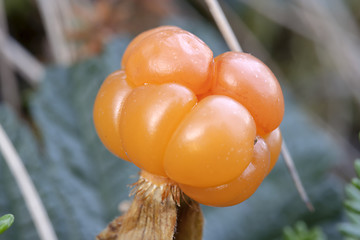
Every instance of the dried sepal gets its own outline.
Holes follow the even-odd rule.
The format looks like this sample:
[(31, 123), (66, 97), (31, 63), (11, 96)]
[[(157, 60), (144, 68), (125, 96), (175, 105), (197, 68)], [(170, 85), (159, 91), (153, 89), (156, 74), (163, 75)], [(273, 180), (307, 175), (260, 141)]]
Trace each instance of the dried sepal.
[(181, 206), (178, 210), (178, 218), (176, 231), (173, 239), (180, 240), (202, 240), (202, 233), (203, 225), (204, 221), (202, 212), (199, 204), (191, 199), (184, 195), (184, 198), (182, 198)]
[(96, 237), (96, 240), (116, 240), (122, 224), (124, 216), (120, 216), (115, 219)]
[(163, 177), (155, 176), (149, 173), (143, 171), (138, 181), (132, 185), (133, 188), (130, 194), (135, 196), (129, 209), (124, 215), (117, 218), (112, 222), (97, 236), (97, 240), (174, 240), (201, 240), (202, 236), (203, 216), (198, 203), (183, 195), (179, 187), (173, 182), (167, 178)]

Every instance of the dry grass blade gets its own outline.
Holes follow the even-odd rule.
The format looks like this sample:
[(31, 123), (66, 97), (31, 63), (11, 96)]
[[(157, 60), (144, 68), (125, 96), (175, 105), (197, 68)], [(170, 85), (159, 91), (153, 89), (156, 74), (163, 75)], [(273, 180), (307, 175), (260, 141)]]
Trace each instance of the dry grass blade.
[[(234, 45), (227, 43), (232, 51), (241, 51), (241, 48), (225, 16), (217, 0), (205, 0), (219, 28), (225, 39), (227, 39), (230, 35), (231, 41), (235, 41), (238, 43)], [(290, 154), (284, 140), (283, 142), (281, 152), (285, 160), (285, 162), (289, 170), (298, 192), (299, 192), (301, 198), (304, 202), (309, 210), (310, 211), (314, 211), (314, 208), (304, 188), (297, 172), (294, 164)], [(227, 33), (231, 30), (232, 34)]]
[(0, 54), (3, 54), (4, 58), (10, 65), (14, 67), (28, 80), (31, 85), (35, 85), (39, 84), (45, 72), (44, 66), (36, 59), (24, 48), (16, 41), (6, 36), (0, 29)]
[(290, 173), (293, 180), (300, 195), (302, 199), (305, 203), (309, 211), (313, 212), (314, 210), (314, 208), (309, 198), (308, 197), (306, 192), (302, 184), (295, 166), (289, 151), (286, 145), (285, 141), (283, 141), (281, 151), (285, 161), (285, 163)]
[(72, 55), (66, 40), (62, 23), (60, 19), (58, 6), (56, 3), (57, 0), (37, 0), (40, 12), (45, 26), (46, 32), (52, 52), (54, 58), (57, 63), (69, 65), (72, 61)]
[(214, 0), (206, 0), (207, 6), (208, 4), (209, 9), (215, 20), (217, 25), (221, 32), (224, 37), (225, 40), (231, 50), (234, 51), (242, 52), (242, 48), (237, 40), (235, 35), (231, 28), (231, 27), (219, 4), (218, 1)]
[(44, 206), (34, 185), (25, 167), (11, 142), (6, 133), (0, 124), (0, 151), (4, 157), (5, 161), (6, 162), (18, 185), (22, 194), (37, 231), (39, 235), (39, 239), (44, 240), (57, 240), (57, 238), (52, 225), (46, 211)]
[[(1, 52), (0, 54), (0, 86), (1, 86), (0, 90), (4, 100), (7, 102), (18, 112), (20, 111), (20, 98), (18, 90), (17, 82), (14, 74), (12, 66), (7, 63), (3, 54)], [(4, 6), (4, 1), (0, 0), (0, 29), (1, 29), (3, 33), (7, 34), (8, 32), (6, 16)]]

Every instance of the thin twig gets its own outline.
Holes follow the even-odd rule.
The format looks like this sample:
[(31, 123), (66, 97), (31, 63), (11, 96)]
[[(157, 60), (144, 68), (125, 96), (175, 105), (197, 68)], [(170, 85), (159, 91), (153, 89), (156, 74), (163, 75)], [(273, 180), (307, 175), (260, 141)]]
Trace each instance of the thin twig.
[(302, 184), (290, 153), (284, 140), (282, 143), (281, 151), (287, 167), (295, 184), (298, 191), (302, 199), (305, 203), (307, 207), (310, 211), (314, 211), (314, 208)]
[(44, 206), (34, 185), (24, 165), (11, 142), (6, 133), (0, 123), (0, 151), (4, 157), (5, 161), (7, 164), (19, 187), (24, 199), (37, 231), (41, 240), (57, 240), (57, 238), (50, 220), (48, 216)]
[[(0, 90), (4, 100), (10, 104), (17, 112), (20, 112), (20, 99), (19, 92), (15, 75), (12, 66), (7, 63), (3, 54), (0, 51), (0, 84), (1, 86)], [(0, 0), (0, 29), (4, 34), (8, 34), (8, 27), (5, 10), (4, 5), (4, 0)]]
[[(61, 21), (64, 31), (66, 36), (79, 30), (79, 26), (78, 19), (74, 12), (74, 6), (73, 8), (75, 1), (73, 0), (57, 0), (56, 3), (58, 7), (59, 15), (59, 21)], [(78, 46), (77, 46), (75, 41), (67, 41), (68, 47), (70, 51), (72, 60), (76, 59), (78, 57), (77, 54), (77, 50)]]
[[(230, 36), (232, 42), (236, 40), (237, 44), (231, 44), (226, 40), (229, 48), (233, 51), (242, 51), (240, 45), (237, 40), (217, 0), (205, 0), (220, 30), (226, 39)], [(301, 198), (307, 207), (310, 211), (314, 211), (314, 208), (304, 188), (300, 179), (293, 161), (284, 140), (282, 144), (281, 152), (284, 158), (286, 164), (290, 173)], [(231, 30), (232, 34), (227, 33)]]
[(61, 23), (59, 15), (59, 11), (57, 6), (55, 0), (37, 0), (39, 8), (45, 28), (48, 39), (52, 52), (54, 58), (57, 63), (63, 64), (67, 65), (71, 63), (72, 59), (71, 53), (67, 43), (62, 24)]
[(219, 1), (213, 0), (205, 0), (208, 6), (210, 11), (214, 18), (216, 23), (222, 34), (227, 44), (232, 51), (242, 52), (242, 49), (234, 33), (231, 28), (231, 27), (218, 2)]
[(4, 57), (4, 58), (10, 65), (14, 67), (24, 76), (26, 80), (28, 80), (31, 85), (37, 85), (41, 81), (43, 76), (45, 72), (45, 67), (36, 59), (23, 47), (15, 40), (6, 36), (0, 29), (0, 52)]

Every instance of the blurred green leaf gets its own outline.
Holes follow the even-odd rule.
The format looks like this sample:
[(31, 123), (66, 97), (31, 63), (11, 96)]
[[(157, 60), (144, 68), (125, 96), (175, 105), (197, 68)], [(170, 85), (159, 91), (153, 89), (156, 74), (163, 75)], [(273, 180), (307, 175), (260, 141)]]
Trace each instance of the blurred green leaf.
[(360, 159), (356, 159), (354, 164), (356, 173), (357, 173), (357, 175), (360, 179)]
[(353, 178), (351, 182), (353, 186), (355, 186), (360, 192), (360, 179), (356, 178), (354, 178), (354, 180)]
[(26, 13), (29, 9), (30, 5), (31, 7), (31, 2), (27, 1), (19, 0), (6, 0), (4, 1), (5, 5), (5, 9), (8, 15), (9, 14), (14, 14), (12, 13), (21, 14), (26, 14)]
[(345, 190), (346, 196), (350, 199), (351, 199), (355, 200), (360, 201), (360, 188), (358, 188), (354, 185), (352, 184), (348, 184), (350, 185), (345, 186)]
[[(59, 239), (83, 240), (92, 239), (115, 217), (119, 215), (118, 204), (123, 200), (128, 199), (129, 190), (127, 185), (136, 181), (138, 169), (128, 162), (122, 161), (111, 155), (104, 147), (95, 133), (92, 118), (92, 107), (97, 92), (102, 82), (108, 74), (120, 67), (121, 56), (129, 40), (125, 38), (118, 38), (113, 41), (102, 56), (82, 62), (68, 68), (62, 67), (52, 67), (48, 69), (45, 79), (29, 103), (32, 128), (16, 116), (5, 106), (0, 106), (0, 121), (17, 149), (39, 192), (54, 226)], [(339, 239), (334, 227), (341, 217), (342, 197), (342, 182), (330, 172), (335, 161), (341, 158), (341, 152), (329, 134), (311, 119), (305, 111), (296, 104), (289, 90), (284, 86), (286, 101), (286, 112), (281, 128), (304, 184), (316, 209), (316, 214), (310, 213), (300, 199), (287, 170), (281, 159), (256, 193), (247, 201), (239, 205), (226, 208), (203, 207), (206, 220), (204, 234), (204, 240), (223, 240), (242, 239), (252, 240), (265, 239), (276, 239), (282, 236), (282, 229), (290, 223), (303, 219), (312, 224), (320, 224), (331, 239)], [(37, 239), (37, 234), (21, 195), (5, 163), (0, 155), (0, 193), (0, 210), (5, 209), (17, 216), (15, 226), (4, 233), (7, 239), (30, 240)], [(216, 52), (223, 52), (227, 50), (223, 41), (213, 28), (203, 22), (173, 18), (168, 20), (165, 24), (174, 24), (187, 29), (189, 25), (195, 34), (199, 32), (204, 41), (217, 48)]]
[(348, 211), (347, 210), (346, 214), (350, 221), (351, 222), (359, 225), (360, 227), (360, 214)]
[(286, 240), (325, 240), (327, 239), (321, 229), (317, 227), (310, 229), (307, 226), (304, 222), (301, 221), (296, 223), (294, 227), (285, 227), (283, 231), (283, 239)]
[(347, 210), (351, 211), (355, 213), (360, 213), (360, 201), (354, 200), (346, 200), (344, 203), (344, 204), (347, 209)]
[(339, 230), (345, 235), (343, 236), (351, 237), (355, 239), (360, 239), (360, 229), (358, 224), (346, 223), (339, 225)]
[[(344, 223), (340, 224), (338, 228), (342, 234), (346, 237), (346, 240), (360, 240), (360, 197), (359, 199), (360, 191), (360, 178), (355, 178), (351, 180), (351, 184), (347, 184), (345, 188), (346, 192), (346, 199), (344, 202), (345, 207), (345, 211), (349, 219), (350, 223)], [(354, 163), (354, 167), (360, 177), (359, 171), (360, 169), (360, 161), (358, 158)]]
[(0, 234), (1, 234), (5, 231), (13, 224), (14, 220), (14, 216), (11, 214), (7, 214), (1, 217), (0, 218)]

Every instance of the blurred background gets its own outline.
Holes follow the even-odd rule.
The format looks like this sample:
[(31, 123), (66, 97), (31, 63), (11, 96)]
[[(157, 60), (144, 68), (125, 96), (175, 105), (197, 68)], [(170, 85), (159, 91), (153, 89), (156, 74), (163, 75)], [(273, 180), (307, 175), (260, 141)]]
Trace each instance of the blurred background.
[[(0, 0), (0, 121), (26, 166), (42, 198), (59, 239), (93, 239), (106, 224), (119, 214), (118, 204), (129, 199), (127, 185), (136, 180), (137, 168), (112, 156), (102, 145), (96, 135), (92, 122), (92, 106), (96, 93), (104, 78), (113, 71), (120, 68), (122, 54), (131, 39), (147, 29), (167, 24), (176, 25), (197, 35), (208, 44), (216, 55), (229, 50), (216, 26), (204, 0)], [(278, 78), (286, 99), (286, 108), (282, 131), (304, 184), (317, 210), (313, 213), (308, 212), (299, 198), (281, 159), (255, 195), (243, 204), (229, 208), (203, 208), (206, 218), (204, 239), (282, 239), (282, 228), (301, 220), (312, 226), (320, 226), (330, 239), (341, 239), (336, 227), (339, 222), (346, 221), (343, 210), (344, 184), (356, 175), (352, 164), (359, 155), (360, 104), (360, 0), (272, 0), (225, 0), (220, 2), (244, 51), (252, 54), (267, 63)], [(15, 224), (0, 239), (38, 239), (34, 226), (15, 182), (4, 160), (0, 155), (0, 215), (10, 212), (16, 216)]]

